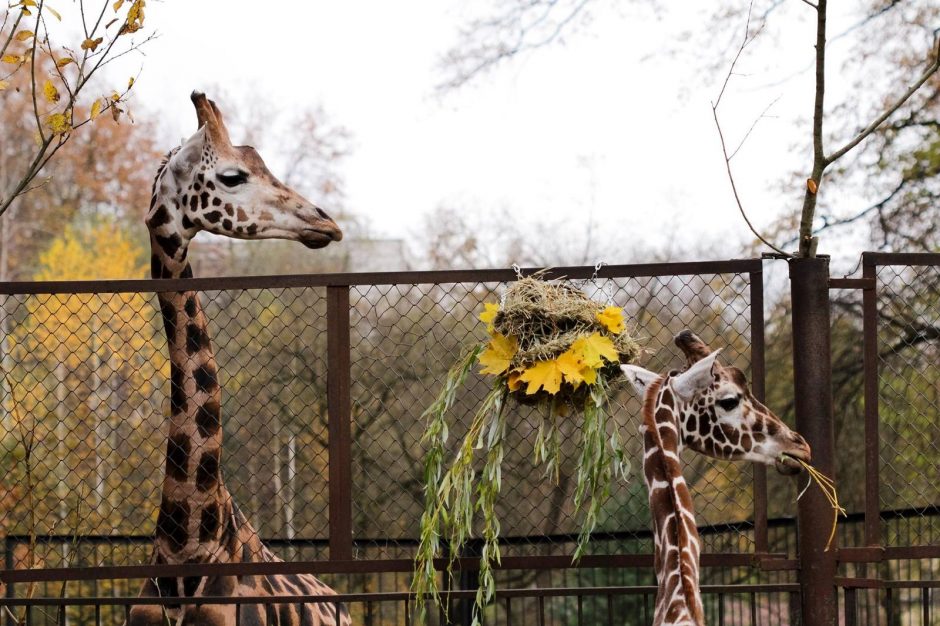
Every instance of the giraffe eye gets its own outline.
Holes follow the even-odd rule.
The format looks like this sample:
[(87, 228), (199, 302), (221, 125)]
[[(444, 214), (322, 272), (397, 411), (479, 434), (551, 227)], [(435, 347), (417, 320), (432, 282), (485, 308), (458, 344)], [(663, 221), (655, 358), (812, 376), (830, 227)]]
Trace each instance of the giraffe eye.
[(740, 402), (740, 398), (736, 396), (734, 397), (724, 398), (716, 401), (716, 404), (722, 409), (727, 412), (729, 412), (737, 408)]
[(233, 187), (246, 183), (248, 178), (248, 173), (240, 170), (228, 170), (217, 175), (218, 180), (224, 185), (228, 187)]

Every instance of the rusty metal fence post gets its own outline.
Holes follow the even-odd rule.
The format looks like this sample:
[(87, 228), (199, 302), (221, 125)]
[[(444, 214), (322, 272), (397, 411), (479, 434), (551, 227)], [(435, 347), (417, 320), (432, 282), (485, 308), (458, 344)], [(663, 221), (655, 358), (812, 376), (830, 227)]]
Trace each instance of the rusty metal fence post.
[(329, 539), (329, 560), (352, 560), (351, 449), (351, 359), (350, 336), (350, 295), (348, 286), (327, 286), (327, 401), (328, 405)]
[[(812, 448), (814, 466), (827, 475), (834, 476), (834, 448), (832, 392), (831, 381), (829, 263), (827, 258), (797, 258), (789, 261), (792, 305), (794, 381), (795, 410), (797, 430), (804, 436)], [(832, 509), (820, 490), (810, 488), (798, 502), (798, 520), (799, 580), (801, 592), (802, 625), (807, 626), (835, 626), (837, 614), (837, 597), (835, 585), (836, 564), (834, 551), (826, 552), (827, 533), (825, 529), (831, 521)]]

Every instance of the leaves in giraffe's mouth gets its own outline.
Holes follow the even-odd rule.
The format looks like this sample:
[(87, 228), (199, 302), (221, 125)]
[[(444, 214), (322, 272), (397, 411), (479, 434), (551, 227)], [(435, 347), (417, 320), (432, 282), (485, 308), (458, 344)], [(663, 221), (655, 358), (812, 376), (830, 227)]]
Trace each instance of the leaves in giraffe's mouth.
[(826, 547), (827, 552), (830, 548), (834, 538), (839, 514), (847, 517), (847, 512), (839, 503), (837, 491), (833, 480), (815, 468), (809, 463), (795, 456), (784, 453), (780, 455), (780, 462), (786, 461), (796, 461), (806, 470), (808, 477), (807, 483), (797, 497), (798, 501), (805, 494), (811, 483), (815, 482), (823, 493), (833, 509), (834, 516), (831, 530)]

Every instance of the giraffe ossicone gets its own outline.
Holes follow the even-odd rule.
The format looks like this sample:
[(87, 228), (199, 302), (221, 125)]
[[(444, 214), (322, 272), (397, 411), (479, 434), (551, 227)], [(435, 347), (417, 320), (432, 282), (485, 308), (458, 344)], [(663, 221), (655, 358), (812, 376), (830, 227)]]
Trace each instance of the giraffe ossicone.
[(686, 447), (712, 457), (730, 460), (745, 460), (774, 466), (783, 474), (797, 474), (802, 468), (796, 459), (810, 461), (811, 451), (805, 440), (753, 396), (744, 373), (737, 368), (723, 365), (718, 361), (719, 351), (713, 351), (693, 333), (685, 329), (674, 340), (686, 357), (686, 369), (662, 375), (634, 365), (620, 365), (625, 376), (637, 390), (643, 401), (641, 433), (644, 441), (644, 473), (654, 531), (654, 563), (658, 587), (654, 613), (654, 626), (703, 626), (705, 622), (699, 589), (699, 563), (700, 545), (691, 493), (683, 475), (679, 453)]
[[(168, 422), (166, 462), (152, 556), (153, 564), (264, 562), (279, 561), (237, 507), (223, 479), (221, 393), (217, 367), (206, 318), (197, 291), (178, 291), (157, 293), (166, 332), (170, 364), (170, 416)], [(321, 248), (343, 237), (339, 226), (322, 210), (273, 176), (253, 147), (232, 145), (218, 106), (199, 91), (190, 96), (197, 112), (198, 132), (168, 154), (155, 178), (151, 203), (146, 218), (152, 249), (151, 268), (152, 278), (192, 278), (188, 256), (189, 244), (200, 230), (240, 239), (280, 238), (297, 241), (310, 248)], [(186, 605), (185, 597), (219, 597), (303, 595), (330, 596), (336, 593), (311, 574), (242, 576), (206, 576), (147, 580), (140, 595), (180, 598), (165, 609), (157, 604), (132, 606), (128, 623), (133, 626), (154, 626), (168, 623), (219, 626), (279, 624), (283, 626), (349, 626), (349, 611), (333, 602), (297, 604)]]

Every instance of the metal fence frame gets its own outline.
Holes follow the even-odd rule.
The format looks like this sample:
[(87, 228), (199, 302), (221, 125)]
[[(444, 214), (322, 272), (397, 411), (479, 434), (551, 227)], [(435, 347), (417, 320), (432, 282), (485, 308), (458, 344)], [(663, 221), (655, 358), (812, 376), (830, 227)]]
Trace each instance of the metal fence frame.
[[(357, 286), (443, 284), (466, 282), (509, 282), (518, 278), (513, 270), (459, 270), (453, 271), (373, 273), (222, 278), (23, 283), (0, 284), (0, 295), (74, 294), (326, 287), (327, 311), (327, 396), (329, 447), (329, 560), (276, 563), (199, 564), (146, 566), (118, 566), (0, 571), (0, 581), (10, 589), (14, 583), (219, 575), (252, 575), (296, 573), (331, 574), (411, 572), (411, 559), (354, 559), (352, 526), (350, 289)], [(891, 559), (940, 559), (940, 546), (882, 546), (880, 538), (878, 427), (877, 267), (895, 264), (940, 266), (940, 254), (864, 253), (862, 279), (829, 278), (827, 261), (808, 263), (790, 262), (795, 321), (801, 307), (812, 309), (825, 296), (825, 316), (817, 311), (794, 327), (794, 341), (806, 341), (807, 332), (825, 333), (825, 340), (810, 340), (803, 349), (828, 364), (828, 289), (863, 290), (865, 442), (865, 505), (863, 515), (865, 545), (844, 547), (822, 555), (817, 546), (802, 545), (798, 558), (769, 553), (766, 469), (759, 465), (753, 469), (753, 553), (703, 553), (703, 567), (757, 567), (763, 571), (797, 571), (800, 584), (703, 586), (705, 594), (783, 592), (794, 602), (802, 602), (803, 624), (834, 623), (829, 618), (838, 612), (840, 590), (846, 625), (854, 624), (858, 590), (910, 588), (923, 590), (924, 623), (929, 624), (932, 581), (887, 581), (858, 577), (840, 577), (835, 574), (836, 564), (872, 564)], [(747, 275), (750, 288), (751, 379), (754, 395), (763, 401), (765, 389), (763, 262), (759, 258), (727, 261), (603, 266), (596, 278), (663, 277), (733, 273)], [(504, 556), (502, 569), (539, 569), (652, 567), (652, 554), (587, 555), (575, 566), (567, 556)], [(563, 595), (573, 596), (656, 593), (648, 587), (502, 590), (496, 595), (510, 603), (514, 597), (542, 598)], [(831, 410), (822, 423), (810, 425), (815, 464), (825, 469), (832, 466), (834, 451), (825, 431), (832, 428)], [(40, 599), (27, 600), (8, 598), (0, 603), (7, 605), (128, 605), (139, 602), (136, 598)], [(798, 524), (805, 528), (830, 518), (831, 511), (801, 501)], [(407, 594), (347, 594), (331, 599), (352, 602), (409, 602)], [(549, 278), (590, 279), (596, 270), (592, 267), (565, 267), (549, 270)], [(460, 558), (456, 567), (470, 572), (476, 568), (475, 558)], [(450, 597), (460, 599), (473, 591), (449, 591)], [(824, 373), (814, 384), (826, 386), (831, 379)], [(796, 380), (797, 395), (808, 383)], [(798, 407), (798, 424), (808, 409)], [(807, 588), (819, 590), (822, 584), (823, 593), (806, 593)]]

